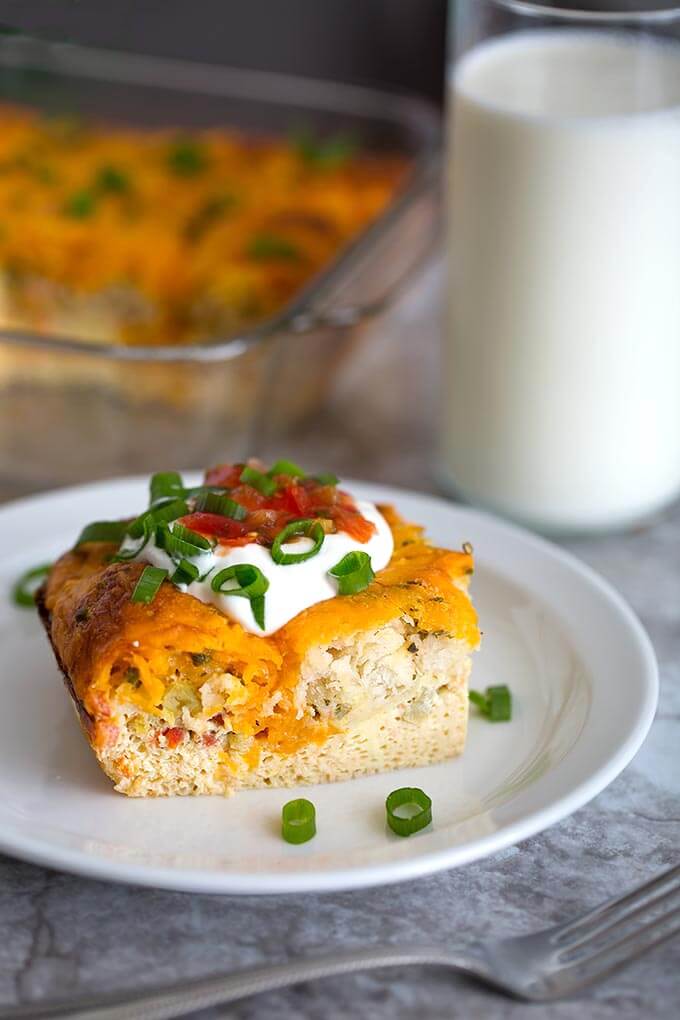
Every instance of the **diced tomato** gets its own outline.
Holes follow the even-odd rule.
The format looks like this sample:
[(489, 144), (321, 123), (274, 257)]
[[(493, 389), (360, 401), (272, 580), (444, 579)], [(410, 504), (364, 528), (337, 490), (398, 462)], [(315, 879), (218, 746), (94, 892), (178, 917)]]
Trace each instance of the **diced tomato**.
[(365, 518), (356, 510), (347, 510), (343, 508), (334, 508), (328, 513), (335, 522), (338, 529), (345, 532), (358, 541), (362, 543), (368, 542), (375, 532), (375, 525), (370, 521)]
[(163, 730), (163, 735), (166, 739), (167, 746), (171, 748), (176, 748), (182, 741), (186, 733), (185, 729), (178, 727), (171, 727)]
[(230, 497), (242, 506), (249, 510), (253, 510), (262, 508), (266, 508), (269, 504), (268, 498), (253, 487), (249, 485), (244, 484), (237, 486), (231, 490)]
[(243, 522), (239, 522), (219, 514), (199, 511), (180, 518), (180, 523), (193, 531), (206, 537), (214, 537), (222, 541), (230, 542), (246, 537), (249, 531)]
[(308, 490), (294, 482), (291, 482), (274, 495), (271, 500), (272, 504), (282, 509), (287, 511), (294, 517), (305, 517), (309, 512), (312, 505), (312, 499)]
[(205, 733), (203, 736), (203, 744), (206, 746), (213, 746), (217, 741), (217, 736), (213, 733)]
[(253, 511), (249, 514), (246, 522), (249, 530), (257, 533), (257, 541), (261, 544), (271, 544), (277, 535), (295, 515), (282, 510), (270, 509), (262, 509)]
[(205, 477), (205, 484), (218, 487), (231, 488), (238, 485), (244, 464), (222, 464), (207, 470)]
[(315, 486), (310, 495), (310, 499), (316, 507), (327, 507), (336, 505), (339, 500), (339, 490), (333, 486)]
[[(239, 483), (244, 464), (221, 464), (206, 472), (206, 484), (222, 487), (228, 490), (230, 497), (249, 511), (246, 520), (239, 522), (216, 514), (196, 512), (182, 519), (183, 524), (203, 535), (216, 538), (223, 545), (245, 545), (252, 541), (269, 546), (284, 527), (293, 519), (315, 517), (322, 519), (326, 531), (343, 531), (359, 542), (366, 543), (375, 532), (375, 526), (360, 514), (351, 495), (335, 486), (318, 484), (313, 477), (295, 478), (276, 475), (277, 491), (269, 497), (251, 485)], [(259, 462), (252, 462), (259, 470), (266, 471), (266, 467)]]

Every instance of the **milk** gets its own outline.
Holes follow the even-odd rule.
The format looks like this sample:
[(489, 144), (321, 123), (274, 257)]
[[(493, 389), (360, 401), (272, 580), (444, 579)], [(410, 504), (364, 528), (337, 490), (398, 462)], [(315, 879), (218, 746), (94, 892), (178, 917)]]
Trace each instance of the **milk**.
[(565, 30), (521, 33), (483, 44), (463, 57), (451, 79), (450, 220), (443, 461), (444, 474), (467, 497), (546, 529), (593, 529), (630, 524), (662, 506), (680, 491), (680, 48), (621, 35)]

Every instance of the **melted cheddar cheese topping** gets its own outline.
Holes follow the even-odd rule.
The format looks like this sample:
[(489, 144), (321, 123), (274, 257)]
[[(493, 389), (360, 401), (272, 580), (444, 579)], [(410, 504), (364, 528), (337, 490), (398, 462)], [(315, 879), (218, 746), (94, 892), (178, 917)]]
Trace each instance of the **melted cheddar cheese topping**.
[(130, 595), (143, 567), (137, 563), (107, 563), (113, 547), (92, 542), (69, 552), (58, 561), (48, 579), (44, 604), (51, 615), (52, 644), (88, 718), (95, 745), (112, 741), (121, 705), (134, 705), (145, 712), (162, 717), (164, 698), (182, 660), (182, 674), (191, 676), (190, 662), (207, 654), (233, 682), (224, 703), (232, 732), (256, 739), (266, 737), (268, 746), (286, 754), (306, 743), (325, 740), (333, 726), (301, 713), (295, 697), (302, 662), (308, 650), (387, 623), (397, 617), (408, 617), (420, 631), (445, 633), (473, 648), (480, 642), (476, 614), (465, 590), (473, 567), (472, 554), (434, 548), (424, 539), (421, 528), (404, 522), (390, 507), (380, 507), (394, 536), (394, 553), (388, 566), (359, 594), (326, 600), (305, 610), (276, 632), (264, 638), (248, 632), (214, 608), (164, 582), (152, 604), (131, 603)]

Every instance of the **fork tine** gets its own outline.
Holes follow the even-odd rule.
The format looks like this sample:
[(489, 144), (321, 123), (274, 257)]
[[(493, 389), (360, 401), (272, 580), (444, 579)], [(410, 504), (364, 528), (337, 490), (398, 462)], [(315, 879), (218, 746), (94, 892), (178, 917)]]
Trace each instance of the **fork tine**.
[(569, 939), (560, 941), (560, 958), (569, 959), (574, 951), (602, 941), (600, 937), (620, 931), (631, 924), (647, 917), (655, 911), (655, 919), (661, 921), (665, 915), (659, 913), (659, 908), (670, 907), (680, 892), (680, 881), (660, 890), (652, 897), (643, 898), (639, 906), (635, 906), (634, 902), (627, 905), (627, 909), (614, 911), (610, 915), (605, 914), (600, 922), (592, 922), (582, 931), (578, 931)]
[(668, 923), (675, 918), (680, 918), (680, 907), (644, 928), (631, 933), (614, 943), (609, 943), (585, 958), (573, 962), (564, 967), (563, 974), (570, 974), (573, 979), (574, 989), (579, 989), (593, 983), (598, 982), (670, 939), (680, 935), (680, 922), (668, 928)]
[[(680, 879), (680, 865), (677, 865), (632, 890), (624, 896), (611, 899), (593, 909), (581, 917), (558, 928), (552, 936), (551, 941), (558, 946), (566, 943), (575, 944), (592, 933), (604, 930), (628, 914), (639, 912), (638, 904), (642, 905), (655, 893), (671, 883), (673, 887), (668, 893), (675, 891), (675, 885)], [(654, 898), (660, 901), (666, 893)]]

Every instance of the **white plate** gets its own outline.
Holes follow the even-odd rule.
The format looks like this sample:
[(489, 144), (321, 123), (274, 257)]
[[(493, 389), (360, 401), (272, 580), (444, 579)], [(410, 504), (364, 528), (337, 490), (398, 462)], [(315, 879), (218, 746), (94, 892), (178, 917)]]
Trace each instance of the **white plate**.
[[(358, 495), (395, 504), (406, 517), (424, 524), (433, 541), (452, 548), (471, 540), (478, 556), (473, 591), (485, 636), (473, 670), (473, 687), (507, 682), (514, 694), (514, 717), (507, 725), (472, 717), (465, 755), (448, 763), (303, 790), (317, 806), (318, 837), (303, 846), (291, 846), (280, 840), (280, 807), (300, 790), (249, 791), (228, 799), (134, 800), (116, 794), (99, 769), (80, 731), (36, 614), (12, 607), (8, 597), (13, 579), (28, 566), (49, 560), (72, 544), (82, 525), (94, 519), (124, 516), (146, 505), (146, 481), (133, 478), (64, 490), (0, 508), (4, 555), (0, 568), (0, 684), (3, 710), (0, 716), (0, 849), (28, 860), (100, 878), (192, 891), (230, 893), (261, 893), (343, 889), (407, 879), (484, 857), (555, 823), (601, 791), (630, 762), (650, 727), (657, 700), (657, 670), (652, 646), (638, 621), (622, 599), (593, 572), (554, 546), (494, 517), (429, 497), (372, 485), (346, 483)], [(384, 799), (392, 789), (406, 785), (422, 786), (433, 798), (433, 827), (405, 840), (394, 835), (384, 825)]]

